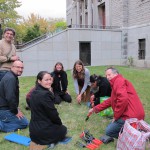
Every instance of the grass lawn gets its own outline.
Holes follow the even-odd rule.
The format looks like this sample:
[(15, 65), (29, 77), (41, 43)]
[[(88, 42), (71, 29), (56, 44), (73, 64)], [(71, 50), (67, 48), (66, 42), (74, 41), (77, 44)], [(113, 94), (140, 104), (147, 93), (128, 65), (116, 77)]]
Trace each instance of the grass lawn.
[[(79, 147), (75, 146), (76, 141), (80, 141), (83, 143), (80, 139), (79, 136), (84, 129), (89, 129), (91, 134), (92, 133), (94, 137), (98, 138), (104, 134), (105, 129), (107, 125), (111, 120), (107, 118), (102, 117), (101, 118), (99, 114), (93, 114), (86, 123), (85, 119), (88, 112), (88, 108), (85, 103), (80, 104), (82, 105), (77, 104), (75, 97), (75, 93), (74, 89), (73, 82), (70, 71), (67, 71), (68, 75), (69, 82), (69, 86), (68, 88), (72, 97), (73, 101), (71, 104), (70, 104), (63, 102), (59, 105), (56, 105), (57, 108), (60, 116), (64, 125), (66, 125), (68, 129), (68, 135), (72, 137), (73, 138), (71, 142), (70, 143), (66, 145), (59, 144), (54, 148), (57, 150), (76, 150), (80, 149)], [(149, 105), (150, 98), (149, 94), (150, 86), (150, 70), (146, 69), (142, 69), (125, 67), (116, 66), (116, 67), (123, 76), (133, 83), (134, 86), (143, 104), (145, 111), (146, 115), (145, 119), (149, 124), (150, 122), (150, 118), (149, 120), (150, 112), (150, 103)], [(25, 98), (26, 93), (28, 92), (30, 88), (34, 86), (35, 81), (35, 77), (22, 77), (18, 80), (20, 80), (20, 107), (22, 111), (29, 120), (30, 118), (30, 111), (25, 110), (26, 103)], [(2, 133), (1, 131), (0, 142), (0, 149), (3, 150), (7, 150), (11, 149), (16, 150), (26, 150), (30, 148), (24, 146), (9, 142), (4, 140), (4, 136), (8, 133)], [(99, 66), (95, 67), (89, 67), (91, 74), (99, 74), (104, 76), (104, 70), (108, 67), (104, 66)], [(115, 150), (115, 149), (117, 141), (116, 139), (114, 142), (107, 145), (103, 145), (98, 149), (105, 150)], [(21, 135), (29, 136), (29, 128), (22, 130), (20, 132)]]

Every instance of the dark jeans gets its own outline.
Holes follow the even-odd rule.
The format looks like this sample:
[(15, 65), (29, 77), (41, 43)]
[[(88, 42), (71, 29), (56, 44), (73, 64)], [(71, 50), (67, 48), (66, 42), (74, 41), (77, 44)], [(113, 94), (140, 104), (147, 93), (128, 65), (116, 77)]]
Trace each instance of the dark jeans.
[(60, 104), (62, 102), (60, 101), (64, 101), (70, 103), (71, 103), (72, 99), (70, 95), (67, 93), (61, 94), (55, 93), (54, 96), (55, 94), (55, 99), (54, 103), (56, 104)]
[(24, 117), (20, 119), (18, 119), (18, 117), (14, 114), (12, 113), (8, 110), (0, 110), (0, 131), (7, 132), (11, 132), (15, 131), (19, 129), (23, 129), (27, 127), (28, 125), (28, 120)]
[(0, 70), (0, 82), (1, 80), (8, 71), (6, 70), (7, 71), (4, 70)]
[(115, 121), (110, 123), (107, 127), (105, 133), (106, 131), (106, 135), (107, 135), (114, 138), (118, 138), (119, 134), (119, 133), (125, 122), (124, 120), (120, 119), (119, 119)]

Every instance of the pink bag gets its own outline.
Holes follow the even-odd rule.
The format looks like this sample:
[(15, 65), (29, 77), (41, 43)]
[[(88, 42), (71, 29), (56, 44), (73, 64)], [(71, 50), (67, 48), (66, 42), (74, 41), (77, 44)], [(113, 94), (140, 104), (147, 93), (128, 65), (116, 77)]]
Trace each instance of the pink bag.
[(122, 131), (120, 131), (117, 143), (117, 150), (145, 150), (146, 145), (146, 141), (149, 140), (150, 136), (150, 125), (145, 122), (146, 121), (140, 120), (135, 119), (137, 118), (131, 118), (133, 119), (128, 119), (126, 120)]

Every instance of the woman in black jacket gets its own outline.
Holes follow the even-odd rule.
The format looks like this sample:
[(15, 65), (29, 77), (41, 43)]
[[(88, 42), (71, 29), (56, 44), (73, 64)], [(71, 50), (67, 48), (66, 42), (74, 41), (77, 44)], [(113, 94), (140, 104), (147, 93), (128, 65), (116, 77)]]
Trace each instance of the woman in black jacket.
[(51, 74), (53, 78), (53, 82), (52, 86), (55, 97), (55, 104), (60, 104), (62, 100), (67, 101), (65, 102), (71, 103), (72, 99), (69, 93), (68, 92), (67, 88), (68, 84), (68, 81), (66, 72), (64, 70), (63, 64), (61, 62), (57, 62), (54, 67), (54, 71)]
[(55, 109), (54, 102), (54, 96), (50, 89), (51, 89), (52, 79), (51, 74), (45, 71), (41, 71), (37, 76), (36, 87), (31, 96), (30, 102), (31, 114), (31, 118), (29, 128), (31, 141), (37, 144), (44, 145), (48, 145), (52, 143), (56, 143), (59, 141), (60, 141), (65, 138), (67, 132), (67, 128), (63, 125), (56, 108)]
[(106, 77), (98, 76), (94, 74), (90, 76), (91, 88), (91, 92), (92, 96), (91, 97), (91, 101), (93, 98), (93, 102), (92, 106), (95, 106), (99, 104), (100, 102), (100, 97), (108, 96), (109, 98), (111, 95), (111, 87), (109, 82)]

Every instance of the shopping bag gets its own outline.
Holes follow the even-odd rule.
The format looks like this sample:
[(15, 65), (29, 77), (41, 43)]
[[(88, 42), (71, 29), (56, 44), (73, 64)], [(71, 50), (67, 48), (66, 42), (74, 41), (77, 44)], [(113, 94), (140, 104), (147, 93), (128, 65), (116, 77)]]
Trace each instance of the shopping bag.
[(125, 122), (123, 129), (120, 131), (117, 143), (117, 150), (145, 150), (146, 142), (147, 141), (149, 140), (150, 136), (150, 125), (148, 124), (143, 120), (139, 120), (135, 118), (131, 118), (133, 119), (127, 119)]
[[(99, 113), (101, 117), (102, 116), (113, 116), (113, 111), (111, 107), (108, 108), (104, 110)], [(100, 97), (100, 103), (101, 103), (110, 97), (106, 96), (104, 97)]]

